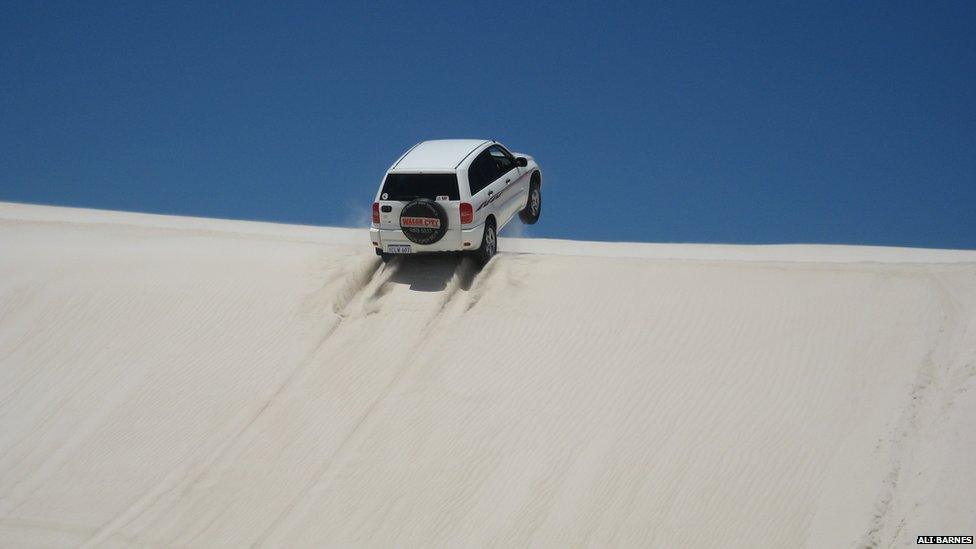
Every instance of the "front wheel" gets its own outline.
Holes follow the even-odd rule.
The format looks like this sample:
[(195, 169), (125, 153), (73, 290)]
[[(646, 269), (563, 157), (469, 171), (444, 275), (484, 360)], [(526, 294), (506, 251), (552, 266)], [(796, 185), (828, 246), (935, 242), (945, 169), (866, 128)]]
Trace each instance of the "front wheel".
[(479, 263), (483, 265), (488, 263), (497, 251), (497, 235), (493, 221), (487, 221), (485, 227), (482, 242), (479, 248), (473, 252), (475, 258)]
[(532, 183), (529, 193), (528, 201), (526, 207), (518, 213), (522, 222), (529, 225), (536, 223), (541, 215), (541, 189), (539, 183)]

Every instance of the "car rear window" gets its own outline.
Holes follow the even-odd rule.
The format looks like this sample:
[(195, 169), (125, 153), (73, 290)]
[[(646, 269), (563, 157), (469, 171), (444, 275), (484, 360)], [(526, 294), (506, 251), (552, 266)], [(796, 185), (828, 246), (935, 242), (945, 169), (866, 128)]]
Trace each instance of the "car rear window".
[(451, 200), (459, 200), (460, 198), (457, 178), (456, 174), (425, 174), (391, 173), (386, 176), (381, 196), (381, 200), (394, 200), (399, 201), (412, 200), (418, 198), (427, 198), (435, 201), (438, 197), (447, 196)]

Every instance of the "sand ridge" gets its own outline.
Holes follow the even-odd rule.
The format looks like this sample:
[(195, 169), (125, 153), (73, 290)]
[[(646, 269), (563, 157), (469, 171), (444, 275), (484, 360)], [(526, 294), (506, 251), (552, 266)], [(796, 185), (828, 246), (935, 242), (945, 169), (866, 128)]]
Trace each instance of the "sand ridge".
[(649, 245), (506, 239), (501, 254), (482, 270), (456, 257), (413, 258), (384, 265), (373, 255), (363, 231), (0, 204), (0, 544), (7, 546), (458, 546), (792, 546), (913, 545), (917, 534), (968, 533), (976, 521), (976, 485), (968, 465), (976, 443), (976, 252), (853, 247)]

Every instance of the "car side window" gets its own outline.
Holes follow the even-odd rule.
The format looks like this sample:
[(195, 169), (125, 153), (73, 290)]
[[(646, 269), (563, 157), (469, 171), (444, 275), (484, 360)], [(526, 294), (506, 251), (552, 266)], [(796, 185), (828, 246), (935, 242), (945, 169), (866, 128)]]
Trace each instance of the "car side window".
[(496, 166), (498, 177), (506, 173), (515, 167), (514, 158), (506, 151), (497, 145), (493, 145), (488, 150)]
[(470, 190), (470, 194), (473, 196), (486, 187), (499, 177), (495, 162), (491, 154), (486, 150), (477, 156), (472, 162), (468, 170), (468, 177)]

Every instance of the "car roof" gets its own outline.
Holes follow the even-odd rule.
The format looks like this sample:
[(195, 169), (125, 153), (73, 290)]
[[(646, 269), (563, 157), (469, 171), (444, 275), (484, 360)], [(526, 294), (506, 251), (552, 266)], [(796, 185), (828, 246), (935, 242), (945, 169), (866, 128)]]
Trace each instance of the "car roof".
[(443, 140), (432, 140), (419, 143), (409, 150), (389, 171), (393, 172), (440, 171), (454, 171), (462, 161), (478, 148), (492, 141), (481, 139), (447, 139)]

